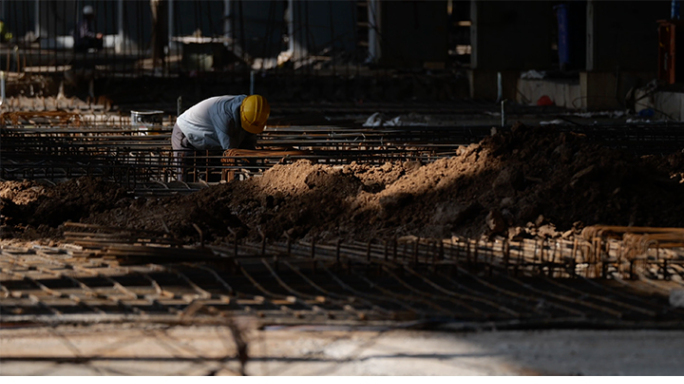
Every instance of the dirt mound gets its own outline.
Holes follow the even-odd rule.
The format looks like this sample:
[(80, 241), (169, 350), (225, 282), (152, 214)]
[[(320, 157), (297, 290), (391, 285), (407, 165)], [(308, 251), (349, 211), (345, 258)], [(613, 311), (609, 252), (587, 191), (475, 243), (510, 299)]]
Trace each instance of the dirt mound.
[[(441, 237), (454, 233), (471, 236), (486, 234), (559, 236), (562, 232), (593, 224), (684, 226), (684, 202), (681, 198), (684, 188), (670, 180), (665, 172), (633, 156), (589, 141), (583, 136), (546, 129), (517, 126), (511, 132), (494, 135), (477, 144), (462, 148), (456, 156), (417, 168), (412, 164), (389, 164), (374, 168), (352, 165), (338, 169), (302, 163), (273, 169), (261, 182), (254, 182), (255, 190), (251, 192), (251, 212), (259, 221), (245, 220), (248, 226), (259, 224), (268, 235), (277, 237), (279, 231), (289, 231), (294, 236), (345, 237), (367, 238), (410, 234)], [(290, 172), (298, 178), (284, 198), (276, 198), (277, 204), (257, 203), (267, 195), (259, 193), (259, 189), (278, 189)]]
[(206, 189), (189, 196), (183, 196), (159, 198), (145, 198), (127, 199), (123, 205), (85, 218), (80, 221), (87, 223), (168, 233), (179, 239), (186, 241), (193, 241), (199, 238), (199, 234), (193, 225), (197, 225), (207, 239), (223, 238), (230, 233), (230, 228), (244, 233), (244, 225), (232, 212), (230, 187), (224, 186), (217, 186), (212, 188)]
[(538, 227), (546, 222), (553, 223), (560, 230), (569, 230), (578, 222), (589, 224), (647, 225), (660, 226), (684, 226), (684, 206), (681, 196), (684, 189), (669, 179), (664, 167), (659, 169), (630, 154), (607, 148), (598, 143), (590, 142), (583, 136), (571, 133), (558, 133), (549, 129), (518, 126), (511, 133), (499, 134), (487, 138), (473, 148), (478, 157), (465, 168), (478, 174), (456, 183), (452, 192), (471, 194), (484, 209), (479, 218), (488, 211), (490, 216), (502, 216), (509, 226), (528, 226), (531, 221)]
[[(301, 161), (288, 165), (277, 165), (259, 177), (209, 188), (191, 195), (166, 198), (130, 198), (124, 191), (98, 181), (80, 179), (42, 192), (38, 198), (21, 208), (24, 216), (33, 209), (33, 219), (22, 221), (35, 226), (43, 224), (53, 227), (67, 220), (167, 232), (189, 241), (199, 236), (193, 225), (200, 227), (206, 239), (224, 240), (232, 233), (258, 240), (262, 233), (272, 240), (286, 236), (324, 239), (347, 238), (364, 239), (408, 235), (440, 237), (453, 235), (558, 236), (565, 231), (569, 234), (583, 225), (600, 224), (667, 226), (684, 226), (684, 186), (671, 176), (681, 165), (678, 159), (641, 159), (590, 141), (580, 135), (518, 125), (509, 132), (497, 134), (459, 150), (457, 155), (426, 165), (415, 163), (388, 163), (378, 167), (362, 165), (330, 166)], [(23, 190), (35, 187), (29, 183), (15, 191), (13, 196), (30, 196)], [(7, 223), (23, 222), (15, 217), (8, 217)]]
[(0, 200), (7, 201), (17, 205), (25, 205), (31, 203), (41, 196), (45, 194), (45, 187), (37, 183), (30, 181), (2, 181), (0, 184)]
[[(229, 226), (241, 228), (242, 224), (236, 217), (231, 215), (231, 207), (222, 199), (213, 197), (203, 200), (204, 192), (199, 192), (191, 196), (180, 196), (176, 198), (134, 198), (124, 189), (112, 183), (96, 178), (83, 177), (66, 182), (53, 187), (44, 187), (32, 182), (0, 182), (0, 200), (2, 211), (1, 221), (4, 237), (14, 236), (14, 231), (29, 238), (40, 236), (59, 236), (61, 231), (55, 230), (67, 221), (97, 224), (117, 227), (149, 230), (172, 233), (176, 238), (191, 240), (199, 236), (193, 225), (198, 225), (209, 238), (214, 237), (217, 228), (220, 235), (224, 237)], [(218, 186), (211, 191), (213, 195), (223, 189)]]
[[(274, 167), (259, 178), (208, 189), (178, 201), (174, 209), (159, 213), (160, 217), (187, 216), (182, 207), (194, 206), (195, 220), (220, 222), (257, 240), (262, 232), (269, 238), (294, 237), (316, 237), (320, 239), (389, 237), (409, 234), (440, 237), (453, 234), (479, 236), (485, 234), (558, 236), (563, 232), (596, 223), (629, 225), (684, 226), (683, 186), (668, 178), (665, 165), (658, 167), (629, 154), (606, 148), (579, 135), (540, 128), (517, 127), (511, 132), (498, 134), (460, 150), (456, 156), (423, 166), (416, 163), (389, 163), (377, 168), (358, 164), (334, 167), (315, 164), (305, 161)], [(227, 234), (228, 230), (214, 226), (209, 230), (216, 238)]]
[(84, 177), (66, 182), (53, 187), (46, 187), (33, 182), (24, 181), (20, 182), (8, 181), (0, 183), (0, 196), (4, 207), (11, 207), (9, 212), (3, 209), (3, 224), (15, 224), (44, 225), (55, 227), (67, 221), (77, 221), (88, 216), (114, 208), (118, 204), (126, 197), (127, 191), (111, 183), (96, 179)]

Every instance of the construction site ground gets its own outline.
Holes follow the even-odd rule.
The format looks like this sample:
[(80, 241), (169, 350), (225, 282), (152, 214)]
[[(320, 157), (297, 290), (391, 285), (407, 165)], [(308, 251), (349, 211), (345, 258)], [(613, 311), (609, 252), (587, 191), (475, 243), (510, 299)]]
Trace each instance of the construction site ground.
[[(541, 230), (551, 237), (592, 224), (677, 227), (684, 226), (684, 202), (681, 198), (684, 176), (684, 154), (680, 152), (640, 156), (598, 143), (580, 130), (565, 132), (556, 128), (530, 127), (518, 124), (512, 130), (484, 137), (480, 142), (461, 146), (429, 163), (413, 160), (382, 162), (378, 165), (353, 162), (345, 165), (324, 165), (305, 159), (288, 164), (276, 164), (262, 176), (239, 182), (217, 185), (187, 196), (157, 197), (134, 196), (125, 188), (97, 177), (75, 178), (52, 187), (21, 181), (4, 181), (1, 189), (5, 237), (40, 236), (57, 232), (63, 222), (72, 221), (142, 230), (165, 231), (184, 241), (200, 240), (193, 223), (202, 229), (206, 241), (225, 241), (232, 231), (240, 231), (252, 239), (260, 239), (259, 230), (270, 239), (281, 239), (285, 233), (294, 238), (316, 238), (320, 240), (385, 238), (409, 235), (440, 238), (456, 235), (476, 237), (495, 234), (511, 237), (533, 237)], [(648, 142), (637, 141), (638, 148), (647, 149)], [(11, 234), (17, 228), (23, 233)]]
[[(4, 115), (0, 192), (0, 375), (160, 374), (205, 375), (682, 375), (684, 332), (684, 142), (681, 125), (667, 122), (631, 121), (622, 114), (571, 115), (566, 111), (512, 107), (503, 128), (492, 105), (467, 103), (453, 106), (454, 114), (439, 113), (440, 108), (418, 107), (419, 113), (399, 113), (408, 106), (380, 106), (385, 113), (371, 116), (367, 105), (355, 114), (349, 106), (324, 105), (314, 114), (311, 105), (274, 105), (274, 124), (258, 141), (263, 152), (252, 156), (235, 152), (201, 154), (188, 169), (192, 181), (178, 182), (168, 147), (170, 124), (149, 135), (110, 113), (97, 111), (89, 115)], [(298, 114), (277, 113), (299, 107)]]
[[(498, 331), (467, 333), (399, 330), (390, 328), (365, 330), (301, 327), (249, 331), (249, 359), (244, 368), (247, 375), (593, 375), (684, 375), (682, 364), (684, 336), (682, 331), (602, 331), (592, 330)], [(235, 375), (240, 373), (240, 365), (227, 329), (217, 326), (169, 326), (130, 324), (126, 325), (95, 325), (87, 327), (64, 326), (0, 330), (2, 353), (1, 375)]]

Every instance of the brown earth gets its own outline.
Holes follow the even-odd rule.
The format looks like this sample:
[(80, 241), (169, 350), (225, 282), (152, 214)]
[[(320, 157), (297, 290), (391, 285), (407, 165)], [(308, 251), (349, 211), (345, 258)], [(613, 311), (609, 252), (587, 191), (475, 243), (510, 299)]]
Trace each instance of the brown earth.
[(183, 240), (194, 241), (199, 237), (192, 224), (199, 225), (208, 240), (224, 240), (233, 232), (258, 240), (260, 231), (270, 239), (312, 237), (324, 240), (341, 238), (371, 239), (411, 234), (432, 237), (498, 235), (510, 236), (570, 236), (585, 225), (599, 224), (663, 226), (684, 226), (684, 185), (677, 176), (683, 170), (681, 156), (637, 158), (630, 154), (610, 149), (574, 133), (560, 133), (548, 128), (529, 128), (518, 124), (511, 132), (493, 135), (476, 144), (461, 148), (455, 156), (424, 165), (413, 162), (389, 163), (376, 167), (357, 164), (335, 167), (301, 161), (287, 165), (277, 165), (259, 177), (208, 188), (190, 195), (165, 198), (133, 198), (123, 190), (99, 180), (78, 179), (50, 188), (27, 182), (3, 182), (0, 186), (5, 237), (18, 236), (11, 233), (55, 235), (59, 225), (67, 220), (146, 230), (166, 231)]
[(667, 156), (644, 156), (643, 160), (650, 165), (666, 172), (669, 174), (670, 178), (679, 183), (684, 183), (684, 149), (680, 152), (671, 154)]

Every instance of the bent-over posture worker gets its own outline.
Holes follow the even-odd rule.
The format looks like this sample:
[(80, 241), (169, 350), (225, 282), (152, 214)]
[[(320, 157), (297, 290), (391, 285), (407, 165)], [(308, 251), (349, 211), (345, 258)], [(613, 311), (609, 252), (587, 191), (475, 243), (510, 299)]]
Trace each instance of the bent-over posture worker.
[(266, 99), (260, 95), (223, 96), (215, 97), (204, 100), (190, 108), (179, 116), (172, 132), (172, 147), (174, 151), (174, 156), (179, 167), (178, 174), (178, 179), (183, 180), (182, 166), (184, 157), (192, 151), (221, 149), (225, 151), (229, 149), (255, 149), (257, 137), (264, 129), (267, 120), (270, 114), (270, 107)]

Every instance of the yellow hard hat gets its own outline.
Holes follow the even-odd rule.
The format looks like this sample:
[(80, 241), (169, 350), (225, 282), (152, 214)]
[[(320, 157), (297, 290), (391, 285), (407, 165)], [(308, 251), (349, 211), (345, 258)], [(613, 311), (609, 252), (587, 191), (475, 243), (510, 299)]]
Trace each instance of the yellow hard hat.
[(266, 122), (270, 114), (270, 107), (266, 99), (259, 95), (250, 95), (244, 99), (240, 107), (241, 121), (242, 128), (251, 133), (256, 134), (263, 132)]

